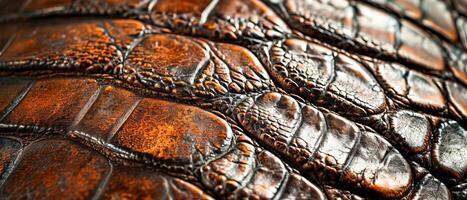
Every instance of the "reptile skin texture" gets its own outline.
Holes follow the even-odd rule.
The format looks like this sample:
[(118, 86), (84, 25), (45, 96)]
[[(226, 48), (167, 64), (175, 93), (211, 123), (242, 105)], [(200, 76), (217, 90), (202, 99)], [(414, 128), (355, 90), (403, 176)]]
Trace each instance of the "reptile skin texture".
[(467, 200), (467, 0), (0, 0), (0, 199), (281, 199), (352, 200), (368, 199), (443, 200)]

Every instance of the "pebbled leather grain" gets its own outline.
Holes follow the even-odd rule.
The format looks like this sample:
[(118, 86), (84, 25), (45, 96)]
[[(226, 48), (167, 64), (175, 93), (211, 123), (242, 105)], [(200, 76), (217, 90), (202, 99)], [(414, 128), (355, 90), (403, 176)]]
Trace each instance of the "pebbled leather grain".
[(465, 199), (467, 195), (467, 103), (466, 4), (461, 1), (313, 0), (309, 1), (291, 0), (61, 0), (14, 1), (0, 0), (0, 158), (0, 198), (148, 199)]

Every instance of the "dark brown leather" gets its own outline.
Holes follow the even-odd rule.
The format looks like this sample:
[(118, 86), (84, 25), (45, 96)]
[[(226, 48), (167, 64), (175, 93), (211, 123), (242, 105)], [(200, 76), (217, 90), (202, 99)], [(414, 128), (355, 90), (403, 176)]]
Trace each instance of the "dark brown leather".
[(0, 198), (15, 199), (328, 199), (467, 199), (467, 25), (466, 2), (451, 0), (364, 0), (123, 0), (0, 0)]

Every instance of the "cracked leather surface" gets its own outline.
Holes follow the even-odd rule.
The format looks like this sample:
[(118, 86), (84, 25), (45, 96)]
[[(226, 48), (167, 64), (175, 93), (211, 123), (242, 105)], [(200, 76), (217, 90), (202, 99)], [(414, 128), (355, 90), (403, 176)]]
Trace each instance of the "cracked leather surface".
[(332, 0), (36, 0), (0, 1), (0, 157), (0, 198), (17, 199), (359, 199), (467, 199), (467, 40), (467, 3), (461, 0)]

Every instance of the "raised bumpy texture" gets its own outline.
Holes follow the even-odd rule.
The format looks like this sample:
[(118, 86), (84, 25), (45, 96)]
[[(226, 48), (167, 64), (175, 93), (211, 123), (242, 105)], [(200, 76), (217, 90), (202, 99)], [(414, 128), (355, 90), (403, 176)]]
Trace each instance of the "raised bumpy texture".
[(467, 0), (116, 0), (0, 0), (0, 199), (350, 199), (467, 199)]

